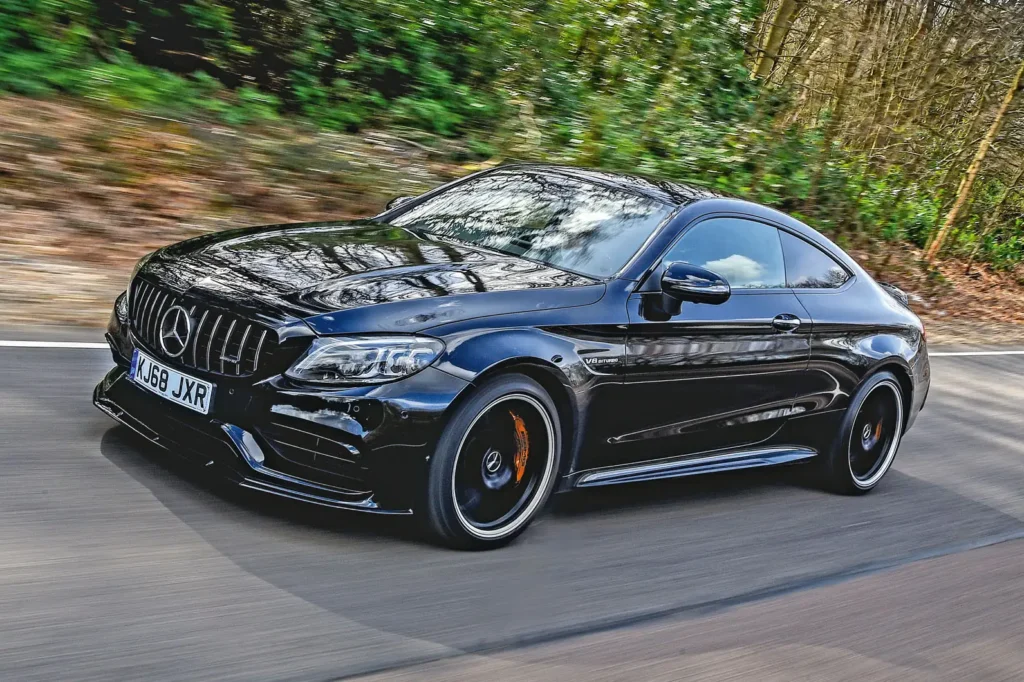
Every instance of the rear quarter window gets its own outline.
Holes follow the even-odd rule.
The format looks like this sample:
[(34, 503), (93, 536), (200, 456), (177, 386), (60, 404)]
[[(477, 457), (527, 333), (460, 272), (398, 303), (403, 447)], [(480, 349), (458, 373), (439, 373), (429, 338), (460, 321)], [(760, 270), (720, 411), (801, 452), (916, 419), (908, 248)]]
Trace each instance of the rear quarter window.
[(817, 247), (800, 238), (780, 230), (786, 271), (787, 285), (792, 288), (829, 289), (838, 288), (850, 279), (850, 273), (833, 258)]

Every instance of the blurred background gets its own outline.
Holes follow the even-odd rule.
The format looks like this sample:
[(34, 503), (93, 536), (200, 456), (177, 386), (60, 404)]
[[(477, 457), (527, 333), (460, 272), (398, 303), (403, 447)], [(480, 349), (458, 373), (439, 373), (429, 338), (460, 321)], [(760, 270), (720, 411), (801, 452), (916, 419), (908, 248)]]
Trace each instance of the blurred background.
[(1024, 305), (1024, 117), (1019, 95), (1024, 67), (1022, 3), (984, 0), (448, 0), (122, 0), (3, 0), (0, 23), (0, 322), (103, 322), (135, 259), (153, 248), (200, 232), (244, 225), (373, 215), (390, 196), (419, 192), (479, 168), (512, 160), (548, 161), (632, 171), (708, 186), (793, 212), (849, 250), (878, 277), (904, 287), (939, 338), (981, 325), (992, 340), (1023, 339)]
[[(0, 0), (0, 652), (0, 680), (326, 680), (330, 679), (449, 680), (916, 680), (1024, 680), (1024, 431), (1024, 0)], [(375, 215), (394, 196), (415, 194), (483, 167), (523, 160), (595, 166), (681, 180), (767, 203), (800, 217), (847, 249), (872, 273), (905, 289), (927, 323), (933, 380), (926, 407), (880, 489), (862, 499), (825, 494), (786, 470), (706, 477), (562, 496), (520, 542), (498, 553), (453, 553), (419, 542), (415, 527), (225, 492), (170, 460), (94, 409), (88, 395), (111, 364), (100, 330), (137, 257), (160, 246), (200, 233), (240, 226)], [(92, 325), (91, 330), (13, 327), (17, 324)]]

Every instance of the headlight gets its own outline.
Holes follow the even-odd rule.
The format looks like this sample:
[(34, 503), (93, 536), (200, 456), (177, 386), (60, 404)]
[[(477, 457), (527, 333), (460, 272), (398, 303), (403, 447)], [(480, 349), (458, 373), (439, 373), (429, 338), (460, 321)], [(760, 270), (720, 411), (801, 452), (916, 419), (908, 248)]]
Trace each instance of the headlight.
[(298, 381), (322, 384), (371, 384), (387, 382), (409, 376), (429, 366), (444, 350), (443, 342), (432, 338), (406, 335), (325, 337), (315, 339), (309, 351), (285, 372), (286, 376)]

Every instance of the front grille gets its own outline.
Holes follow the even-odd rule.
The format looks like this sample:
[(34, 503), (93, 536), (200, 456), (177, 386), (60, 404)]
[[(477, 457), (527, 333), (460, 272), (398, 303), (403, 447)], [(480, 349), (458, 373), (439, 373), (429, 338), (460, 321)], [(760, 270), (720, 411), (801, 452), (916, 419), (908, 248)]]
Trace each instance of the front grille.
[(306, 421), (275, 414), (257, 429), (273, 448), (273, 452), (268, 454), (267, 464), (270, 468), (307, 479), (349, 490), (366, 490), (365, 472), (360, 464), (360, 453), (354, 446), (344, 442), (344, 435), (334, 430)]
[[(278, 350), (277, 334), (262, 326), (227, 312), (201, 304), (147, 281), (137, 278), (132, 282), (129, 297), (129, 313), (130, 325), (134, 335), (152, 351), (166, 360), (209, 373), (233, 376), (249, 376), (258, 372)], [(159, 340), (161, 319), (165, 312), (175, 306), (180, 306), (188, 311), (192, 320), (192, 329), (184, 352), (176, 358), (170, 358), (163, 350)]]

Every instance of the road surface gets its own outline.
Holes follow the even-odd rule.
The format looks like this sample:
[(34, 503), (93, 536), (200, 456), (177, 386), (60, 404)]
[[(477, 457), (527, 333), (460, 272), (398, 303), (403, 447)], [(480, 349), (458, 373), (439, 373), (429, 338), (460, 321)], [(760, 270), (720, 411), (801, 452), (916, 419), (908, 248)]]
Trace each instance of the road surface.
[[(456, 553), (420, 542), (410, 522), (333, 512), (211, 486), (93, 408), (90, 390), (112, 363), (106, 351), (87, 348), (25, 348), (0, 345), (0, 680), (139, 679), (336, 680), (368, 675), (375, 679), (794, 679), (1023, 679), (1024, 668), (1024, 355), (934, 356), (933, 387), (925, 410), (904, 441), (893, 470), (875, 492), (859, 499), (830, 495), (803, 485), (791, 470), (751, 472), (562, 495), (548, 513), (511, 547), (490, 553)], [(99, 341), (95, 334), (49, 334), (62, 342)], [(41, 332), (7, 331), (0, 339), (42, 339)]]

